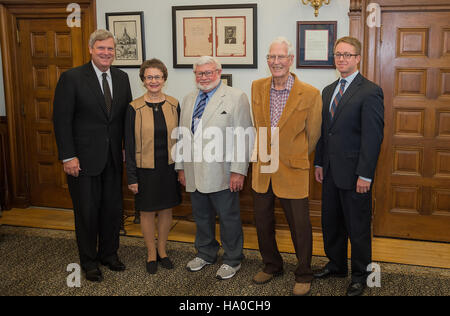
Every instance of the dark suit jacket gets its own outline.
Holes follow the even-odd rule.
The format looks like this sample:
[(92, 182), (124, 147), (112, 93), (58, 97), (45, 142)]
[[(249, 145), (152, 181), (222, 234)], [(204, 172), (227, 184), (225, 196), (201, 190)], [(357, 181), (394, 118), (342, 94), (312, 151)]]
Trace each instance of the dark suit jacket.
[(53, 115), (54, 127), (60, 160), (76, 157), (80, 160), (81, 175), (95, 176), (100, 174), (106, 165), (110, 147), (115, 167), (122, 171), (123, 160), (122, 151), (125, 113), (128, 105), (131, 101), (132, 97), (128, 75), (121, 70), (111, 67), (112, 87), (113, 100), (111, 114), (107, 115), (104, 97), (97, 77), (91, 62), (64, 72), (60, 77), (55, 91)]
[(359, 176), (373, 179), (383, 137), (384, 119), (383, 91), (380, 87), (358, 74), (347, 89), (339, 103), (333, 119), (330, 118), (329, 108), (332, 96), (339, 80), (324, 88), (322, 95), (323, 104), (322, 115), (322, 127), (321, 136), (317, 144), (314, 164), (323, 167), (324, 179), (330, 171), (335, 183), (341, 189), (350, 190), (356, 188), (356, 182)]

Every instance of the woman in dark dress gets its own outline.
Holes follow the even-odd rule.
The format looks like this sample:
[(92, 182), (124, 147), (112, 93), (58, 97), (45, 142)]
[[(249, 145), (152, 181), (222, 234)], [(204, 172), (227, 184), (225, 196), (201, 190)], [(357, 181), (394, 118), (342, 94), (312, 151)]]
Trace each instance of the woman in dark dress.
[[(126, 167), (128, 182), (128, 187), (135, 195), (135, 209), (141, 213), (141, 227), (148, 252), (147, 265), (147, 271), (151, 274), (156, 273), (158, 260), (164, 268), (172, 269), (173, 265), (166, 253), (166, 244), (172, 221), (172, 208), (181, 203), (181, 194), (173, 161), (171, 155), (171, 148), (176, 144), (176, 139), (171, 138), (172, 131), (178, 126), (178, 120), (180, 109), (178, 101), (174, 98), (163, 93), (162, 90), (168, 75), (166, 66), (159, 59), (151, 59), (142, 64), (140, 70), (140, 77), (147, 91), (143, 96), (131, 102), (127, 112), (125, 128)], [(157, 248), (155, 244), (155, 213), (158, 213), (157, 229), (158, 233)]]

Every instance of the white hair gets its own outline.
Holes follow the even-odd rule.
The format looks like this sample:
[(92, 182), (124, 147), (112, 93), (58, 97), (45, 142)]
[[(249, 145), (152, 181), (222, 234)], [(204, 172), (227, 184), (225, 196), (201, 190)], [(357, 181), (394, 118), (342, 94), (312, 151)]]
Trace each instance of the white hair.
[(193, 70), (195, 71), (197, 66), (199, 66), (207, 64), (214, 64), (216, 65), (216, 69), (220, 70), (222, 69), (222, 65), (221, 64), (216, 58), (209, 56), (201, 56), (193, 65)]
[(271, 48), (273, 44), (284, 44), (287, 46), (288, 50), (288, 55), (290, 55), (294, 56), (294, 48), (291, 43), (287, 38), (281, 36), (279, 37), (278, 37), (271, 42), (269, 46), (269, 53)]

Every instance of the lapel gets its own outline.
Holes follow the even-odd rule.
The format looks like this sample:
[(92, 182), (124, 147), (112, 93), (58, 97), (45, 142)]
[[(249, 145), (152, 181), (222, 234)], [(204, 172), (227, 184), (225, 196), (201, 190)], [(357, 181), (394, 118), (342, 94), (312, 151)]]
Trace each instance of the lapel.
[(339, 82), (339, 79), (337, 80), (329, 86), (328, 87), (330, 88), (325, 90), (327, 91), (323, 91), (327, 93), (324, 97), (324, 100), (323, 107), (326, 107), (326, 113), (325, 118), (326, 126), (329, 127), (330, 127), (331, 123), (330, 113), (330, 109), (331, 99), (336, 88)]
[(271, 125), (270, 103), (270, 94), (272, 79), (272, 77), (269, 77), (264, 84), (262, 92), (262, 100), (268, 100), (268, 102), (262, 102), (262, 109), (265, 122), (265, 126), (270, 127)]
[(333, 126), (338, 119), (340, 114), (348, 103), (352, 97), (359, 89), (362, 82), (362, 75), (359, 73), (352, 82), (345, 92), (337, 107), (334, 117), (331, 123), (330, 128)]
[(303, 106), (304, 101), (301, 97), (301, 93), (302, 95), (304, 90), (302, 84), (298, 79), (295, 74), (290, 73), (294, 78), (294, 83), (290, 92), (289, 95), (288, 99), (284, 108), (278, 124), (280, 131), (283, 126), (289, 119), (290, 118), (292, 113), (298, 106), (298, 104), (302, 104)]
[(94, 69), (90, 61), (86, 66), (85, 72), (87, 83), (93, 94), (96, 98), (98, 102), (96, 102), (105, 116), (105, 118), (109, 118), (108, 117), (106, 110), (106, 106), (103, 93), (101, 89), (100, 84), (97, 77)]
[(118, 106), (116, 100), (119, 100), (118, 95), (119, 95), (120, 87), (121, 87), (118, 72), (118, 70), (111, 66), (110, 71), (111, 69), (112, 87), (112, 92), (113, 98), (112, 103), (112, 107), (109, 119), (111, 120), (114, 114), (118, 110)]
[(198, 88), (196, 91), (191, 93), (186, 100), (186, 104), (182, 106), (188, 109), (187, 113), (183, 116), (184, 124), (182, 125), (189, 127), (189, 130), (192, 136), (192, 119), (193, 113), (195, 106), (195, 102), (199, 92)]
[(202, 117), (202, 124), (203, 128), (207, 127), (209, 125), (207, 125), (210, 119), (216, 115), (216, 112), (218, 112), (220, 108), (220, 106), (223, 102), (223, 98), (225, 95), (225, 85), (222, 83), (213, 95), (207, 104)]

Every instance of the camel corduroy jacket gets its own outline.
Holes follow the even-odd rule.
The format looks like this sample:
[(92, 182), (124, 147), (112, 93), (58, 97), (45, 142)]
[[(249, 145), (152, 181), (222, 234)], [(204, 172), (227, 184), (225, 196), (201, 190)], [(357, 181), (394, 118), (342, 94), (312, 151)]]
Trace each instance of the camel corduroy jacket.
[[(308, 197), (309, 191), (309, 171), (310, 167), (309, 154), (313, 151), (320, 136), (322, 115), (322, 101), (319, 90), (308, 84), (301, 82), (293, 73), (294, 83), (278, 124), (279, 140), (279, 150), (277, 155), (275, 142), (271, 145), (270, 93), (272, 81), (272, 77), (265, 78), (252, 82), (252, 110), (255, 126), (257, 130), (257, 139), (253, 159), (254, 160), (257, 152), (256, 162), (252, 164), (252, 188), (259, 193), (267, 193), (270, 182), (274, 193), (278, 198), (293, 199), (300, 199)], [(267, 142), (261, 141), (260, 128), (266, 127)], [(264, 163), (264, 148), (271, 157), (270, 161)], [(271, 163), (273, 167), (271, 171), (263, 170)], [(275, 159), (279, 158), (278, 169)]]

